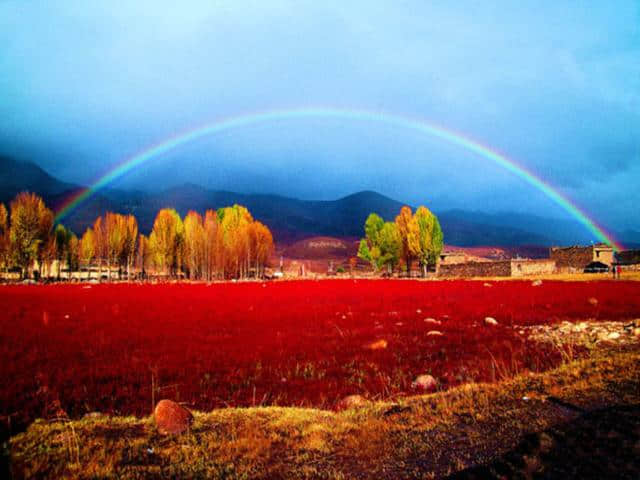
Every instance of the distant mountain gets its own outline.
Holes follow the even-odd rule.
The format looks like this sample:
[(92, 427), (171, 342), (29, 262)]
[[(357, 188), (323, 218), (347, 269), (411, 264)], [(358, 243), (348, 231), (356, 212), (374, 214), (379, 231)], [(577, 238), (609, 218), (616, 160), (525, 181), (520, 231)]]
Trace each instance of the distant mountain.
[[(159, 193), (105, 189), (78, 206), (63, 222), (77, 232), (81, 232), (107, 210), (134, 214), (137, 218), (142, 232), (149, 233), (158, 210), (165, 207), (173, 207), (183, 216), (190, 210), (202, 212), (208, 209), (231, 205), (237, 203), (246, 206), (255, 217), (271, 228), (278, 242), (290, 243), (309, 237), (322, 236), (350, 238), (363, 236), (363, 223), (370, 212), (376, 212), (386, 220), (393, 220), (404, 203), (372, 191), (363, 191), (332, 201), (311, 201), (264, 194), (243, 194), (225, 191), (213, 191), (194, 184), (184, 184)], [(552, 219), (526, 214), (506, 212), (492, 214), (458, 209), (437, 212), (448, 244), (468, 247), (479, 246), (499, 246), (503, 247), (565, 245), (589, 243), (592, 239), (584, 228), (575, 222)], [(43, 196), (47, 204), (55, 208), (65, 204), (81, 187), (58, 180), (33, 163), (17, 161), (6, 157), (0, 157), (0, 201), (7, 203), (19, 192), (25, 190), (33, 191)], [(620, 239), (628, 238), (640, 244), (640, 233), (629, 231)]]
[(79, 187), (63, 182), (55, 178), (34, 163), (20, 161), (12, 158), (0, 155), (0, 200), (6, 203), (13, 199), (17, 193), (26, 190), (37, 192), (44, 197), (52, 197), (74, 189)]

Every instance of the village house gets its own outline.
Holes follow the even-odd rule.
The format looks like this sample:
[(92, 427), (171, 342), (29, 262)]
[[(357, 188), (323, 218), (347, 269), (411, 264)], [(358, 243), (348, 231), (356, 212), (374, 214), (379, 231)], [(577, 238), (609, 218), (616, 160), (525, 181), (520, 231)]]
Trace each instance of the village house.
[(480, 262), (440, 263), (438, 271), (438, 275), (442, 277), (459, 278), (482, 277), (519, 277), (552, 274), (556, 272), (556, 262), (551, 259), (521, 259), (516, 259)]
[(591, 262), (599, 262), (609, 267), (613, 266), (614, 260), (613, 248), (606, 244), (600, 243), (589, 246), (553, 247), (550, 248), (550, 258), (555, 261), (558, 271), (568, 273), (582, 272)]

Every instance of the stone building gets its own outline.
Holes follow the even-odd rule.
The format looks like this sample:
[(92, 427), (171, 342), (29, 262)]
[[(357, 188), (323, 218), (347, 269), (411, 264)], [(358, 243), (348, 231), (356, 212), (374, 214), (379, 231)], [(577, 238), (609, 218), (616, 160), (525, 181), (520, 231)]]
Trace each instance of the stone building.
[(592, 262), (600, 262), (610, 267), (614, 262), (613, 247), (601, 243), (589, 246), (555, 247), (550, 247), (550, 258), (555, 261), (558, 271), (565, 272), (582, 272), (586, 266)]
[(506, 260), (479, 262), (453, 263), (440, 263), (438, 271), (438, 275), (442, 277), (455, 278), (488, 277), (520, 277), (534, 275), (554, 274), (556, 270), (556, 261), (549, 259), (512, 259)]

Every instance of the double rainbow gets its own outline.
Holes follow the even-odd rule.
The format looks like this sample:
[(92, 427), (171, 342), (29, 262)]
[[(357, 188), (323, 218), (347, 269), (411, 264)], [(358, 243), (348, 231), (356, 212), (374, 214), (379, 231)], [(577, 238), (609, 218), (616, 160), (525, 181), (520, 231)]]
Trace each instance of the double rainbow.
[(561, 207), (592, 233), (597, 241), (607, 243), (617, 250), (622, 248), (608, 233), (567, 197), (540, 177), (516, 162), (495, 150), (457, 132), (421, 120), (394, 114), (365, 110), (322, 107), (275, 110), (250, 113), (221, 119), (180, 133), (153, 145), (124, 160), (89, 186), (73, 195), (62, 204), (56, 215), (56, 221), (60, 221), (79, 205), (102, 189), (141, 165), (180, 146), (200, 138), (225, 131), (273, 121), (312, 118), (325, 118), (375, 122), (419, 132), (454, 144), (493, 162), (514, 174), (543, 193)]

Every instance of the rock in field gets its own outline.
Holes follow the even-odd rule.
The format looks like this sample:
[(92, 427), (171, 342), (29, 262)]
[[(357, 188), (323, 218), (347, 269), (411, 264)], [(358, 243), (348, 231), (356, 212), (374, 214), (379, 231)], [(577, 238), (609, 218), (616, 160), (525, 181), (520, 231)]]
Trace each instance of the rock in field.
[(349, 409), (362, 407), (368, 405), (368, 400), (363, 397), (364, 396), (358, 395), (349, 395), (339, 401), (336, 405), (336, 410), (340, 411)]
[(597, 306), (598, 304), (598, 299), (594, 297), (590, 297), (587, 302), (593, 306)]
[(366, 349), (373, 350), (377, 350), (386, 349), (388, 345), (387, 341), (383, 339), (382, 339), (375, 341), (366, 345), (365, 346)]
[(543, 282), (541, 282), (543, 281), (539, 279), (534, 281), (533, 281), (531, 285), (534, 287), (541, 286)]
[(442, 322), (433, 318), (426, 318), (425, 317), (424, 322), (429, 324), (440, 325), (441, 323)]
[(419, 376), (412, 382), (411, 387), (414, 389), (419, 390), (424, 392), (436, 390), (437, 386), (437, 382), (433, 376), (425, 374)]
[(154, 412), (155, 422), (160, 433), (165, 435), (170, 434), (180, 434), (188, 430), (193, 420), (192, 414), (186, 409), (175, 402), (170, 400), (165, 399), (158, 402)]
[(484, 322), (487, 325), (491, 325), (495, 326), (499, 324), (498, 323), (496, 319), (492, 317), (485, 317)]
[(442, 336), (445, 335), (441, 332), (436, 330), (432, 330), (432, 331), (427, 332), (427, 336)]

